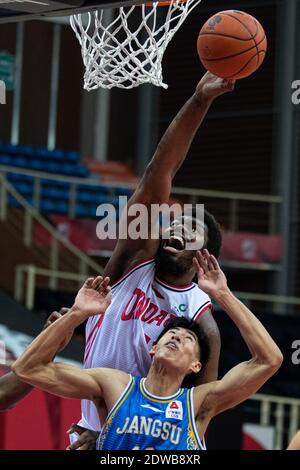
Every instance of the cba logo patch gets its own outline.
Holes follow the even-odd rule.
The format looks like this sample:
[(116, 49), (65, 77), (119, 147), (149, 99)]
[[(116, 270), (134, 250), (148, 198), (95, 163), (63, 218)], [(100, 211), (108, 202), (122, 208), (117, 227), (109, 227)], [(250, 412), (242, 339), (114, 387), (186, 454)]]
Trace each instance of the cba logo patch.
[(216, 26), (220, 23), (221, 23), (222, 19), (222, 16), (218, 15), (215, 16), (209, 20), (208, 25), (209, 29), (210, 29), (214, 30)]
[(177, 306), (177, 305), (172, 306), (172, 309), (176, 312), (178, 316), (183, 316), (187, 310), (188, 306), (187, 304), (181, 304)]
[(181, 420), (183, 419), (183, 415), (182, 402), (178, 401), (172, 401), (168, 406), (166, 410), (166, 418), (171, 418)]

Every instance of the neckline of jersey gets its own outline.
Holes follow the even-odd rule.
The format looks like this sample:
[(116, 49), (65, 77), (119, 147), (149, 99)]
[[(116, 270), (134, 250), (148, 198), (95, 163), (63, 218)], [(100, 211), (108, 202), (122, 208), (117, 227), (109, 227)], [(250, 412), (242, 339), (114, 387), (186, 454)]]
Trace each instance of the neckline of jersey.
[(166, 285), (164, 286), (169, 287), (180, 290), (182, 289), (186, 289), (191, 287), (195, 285), (193, 284), (195, 283), (191, 282), (186, 285), (182, 285), (180, 286), (169, 283), (168, 282), (163, 280), (156, 275), (155, 278), (155, 280), (159, 282), (161, 284)]
[(141, 381), (142, 388), (144, 393), (151, 399), (167, 401), (171, 401), (178, 397), (178, 396), (182, 394), (182, 388), (178, 388), (180, 389), (174, 394), (169, 396), (158, 396), (153, 394), (148, 391), (145, 385), (146, 378), (143, 378)]

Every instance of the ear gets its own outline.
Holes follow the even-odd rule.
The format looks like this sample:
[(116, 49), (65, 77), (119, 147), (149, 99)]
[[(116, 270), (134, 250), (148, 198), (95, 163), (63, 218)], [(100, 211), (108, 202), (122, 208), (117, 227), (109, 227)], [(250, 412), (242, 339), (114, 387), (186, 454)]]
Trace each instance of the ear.
[(151, 349), (150, 351), (150, 355), (152, 359), (153, 357), (154, 356), (157, 349), (157, 344), (154, 344)]
[(196, 373), (200, 372), (201, 368), (202, 370), (202, 365), (200, 361), (194, 361), (191, 365), (189, 369), (190, 373)]

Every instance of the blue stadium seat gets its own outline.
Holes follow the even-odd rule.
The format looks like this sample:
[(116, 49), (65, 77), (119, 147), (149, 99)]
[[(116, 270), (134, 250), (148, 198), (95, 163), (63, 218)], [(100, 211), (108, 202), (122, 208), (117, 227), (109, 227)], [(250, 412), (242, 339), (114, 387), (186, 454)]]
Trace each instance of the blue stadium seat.
[(45, 159), (51, 159), (53, 154), (53, 151), (51, 151), (46, 148), (37, 148), (36, 151), (36, 155), (38, 158)]
[(41, 211), (46, 213), (54, 211), (55, 207), (55, 203), (53, 201), (47, 200), (42, 200), (40, 206)]
[(96, 212), (97, 206), (93, 205), (87, 205), (77, 204), (76, 207), (76, 216), (78, 217), (91, 218), (95, 218), (96, 216)]
[(63, 189), (62, 189), (55, 187), (42, 187), (42, 197), (44, 197), (50, 199), (57, 199), (68, 200), (69, 198), (69, 193)]
[(15, 150), (16, 146), (11, 144), (1, 143), (0, 146), (0, 153), (7, 153), (12, 154), (10, 153), (15, 153)]
[(59, 160), (64, 160), (65, 156), (65, 152), (61, 150), (57, 149), (55, 150), (53, 150), (51, 154), (52, 158)]
[(14, 184), (14, 188), (24, 196), (28, 195), (32, 196), (33, 194), (33, 186), (31, 183), (25, 182), (15, 182)]
[(10, 155), (4, 154), (0, 154), (0, 164), (7, 165), (11, 165), (11, 159)]
[(82, 191), (81, 188), (78, 188), (77, 195), (77, 201), (81, 202), (85, 202), (93, 204), (97, 204), (97, 205), (105, 203), (110, 203), (111, 199), (109, 196), (100, 192), (88, 191)]
[(34, 177), (30, 175), (26, 175), (14, 173), (7, 173), (7, 179), (11, 182), (13, 183), (17, 181), (24, 182), (32, 182), (34, 181)]
[(132, 194), (132, 190), (128, 188), (124, 187), (119, 187), (115, 189), (117, 196), (125, 196), (130, 197)]
[(27, 146), (19, 145), (15, 147), (15, 153), (26, 156), (31, 156), (35, 155), (35, 148), (31, 146)]
[(66, 152), (65, 153), (65, 158), (66, 160), (71, 162), (78, 163), (80, 162), (80, 153), (75, 151), (68, 151)]
[(88, 177), (90, 174), (90, 172), (87, 167), (86, 167), (81, 164), (80, 164), (76, 166), (76, 176), (81, 177)]
[(8, 203), (10, 207), (18, 208), (22, 206), (18, 203), (18, 202), (13, 196), (9, 194), (8, 199)]
[[(17, 200), (11, 195), (9, 195), (8, 198), (8, 203), (10, 207), (14, 207), (17, 208), (21, 207), (21, 206)], [(27, 202), (31, 205), (33, 205), (33, 201), (32, 196), (28, 195), (27, 196), (23, 196)]]
[(54, 183), (56, 187), (60, 188), (66, 191), (68, 191), (70, 188), (70, 183), (68, 183), (64, 181), (53, 181), (52, 184)]
[(28, 167), (36, 171), (43, 171), (44, 165), (44, 163), (39, 160), (33, 159), (32, 160), (28, 159), (27, 163)]
[(20, 156), (12, 156), (10, 160), (10, 165), (19, 167), (26, 168), (28, 167), (28, 159), (25, 158)]
[[(16, 146), (9, 144), (0, 144), (0, 164), (14, 166), (20, 168), (28, 168), (32, 170), (58, 174), (85, 178), (90, 175), (90, 171), (80, 161), (80, 156), (79, 152), (58, 150), (50, 151), (46, 148), (20, 145)], [(111, 188), (104, 186), (83, 184), (77, 186), (76, 197), (76, 217), (95, 218), (97, 207), (101, 204), (109, 203), (115, 206), (118, 214), (119, 196), (126, 196), (130, 197), (132, 191), (125, 187)], [(41, 180), (42, 187), (40, 208), (42, 212), (47, 213), (68, 215), (69, 210), (69, 197), (71, 185), (70, 183), (53, 179), (45, 178)], [(6, 175), (8, 179), (15, 187), (31, 204), (32, 202), (35, 177), (11, 172)], [(10, 198), (10, 203), (16, 208), (18, 205), (14, 198)]]
[(69, 214), (68, 213), (68, 206), (67, 202), (59, 201), (61, 202), (56, 201), (52, 201), (48, 199), (43, 199), (40, 206), (42, 211), (42, 212), (49, 213), (65, 215)]

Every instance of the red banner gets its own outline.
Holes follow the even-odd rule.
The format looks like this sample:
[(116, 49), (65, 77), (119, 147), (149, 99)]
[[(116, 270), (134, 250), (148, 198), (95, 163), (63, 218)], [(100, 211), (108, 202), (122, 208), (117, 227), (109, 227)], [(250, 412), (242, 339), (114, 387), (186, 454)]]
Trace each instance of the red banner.
[(80, 417), (80, 401), (63, 399), (39, 390), (34, 390), (31, 394), (17, 404), (15, 408), (2, 413), (0, 413), (0, 450), (64, 450), (69, 444), (69, 438), (66, 432), (72, 423), (78, 421)]
[(223, 242), (221, 254), (221, 261), (235, 261), (253, 263), (268, 263), (272, 264), (279, 263), (282, 257), (282, 240), (280, 236), (270, 235), (260, 235), (251, 233), (223, 232)]
[[(280, 236), (237, 232), (223, 232), (223, 241), (221, 261), (234, 261), (252, 263), (268, 263), (273, 264), (280, 263), (282, 256), (282, 240)], [(113, 251), (117, 240), (101, 240), (97, 238), (96, 231), (97, 220), (71, 220), (66, 217), (60, 216), (53, 216), (52, 219), (59, 231), (70, 241), (83, 251), (87, 253), (96, 253), (102, 251)], [(37, 228), (35, 232), (35, 241), (43, 245), (51, 243), (46, 232)]]

